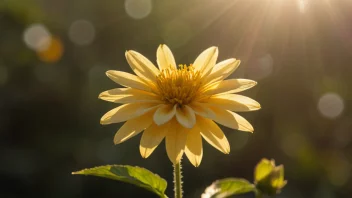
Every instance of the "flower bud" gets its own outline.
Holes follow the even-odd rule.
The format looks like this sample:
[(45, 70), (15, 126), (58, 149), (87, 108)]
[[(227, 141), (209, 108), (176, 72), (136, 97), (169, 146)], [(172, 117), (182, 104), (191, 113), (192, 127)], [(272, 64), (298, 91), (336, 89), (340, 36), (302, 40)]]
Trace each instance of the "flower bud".
[(284, 178), (284, 169), (283, 165), (275, 166), (275, 161), (273, 160), (274, 159), (270, 160), (263, 158), (257, 165), (255, 169), (254, 177), (256, 186), (258, 190), (259, 190), (264, 194), (270, 195), (274, 195), (280, 193), (281, 189), (285, 186), (287, 182)]

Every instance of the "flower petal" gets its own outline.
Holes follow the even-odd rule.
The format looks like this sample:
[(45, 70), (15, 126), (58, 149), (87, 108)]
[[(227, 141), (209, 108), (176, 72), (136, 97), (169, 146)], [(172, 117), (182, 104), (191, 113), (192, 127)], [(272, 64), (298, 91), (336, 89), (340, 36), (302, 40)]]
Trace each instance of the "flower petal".
[(182, 108), (178, 107), (176, 109), (176, 118), (177, 120), (183, 127), (188, 128), (193, 128), (196, 122), (196, 119), (194, 111), (189, 106), (185, 105)]
[(175, 164), (179, 163), (184, 152), (184, 150), (187, 138), (187, 130), (180, 125), (174, 118), (171, 123), (169, 125), (168, 131), (165, 139), (166, 147), (167, 154), (172, 163)]
[(142, 131), (147, 128), (151, 125), (153, 121), (152, 118), (152, 114), (155, 112), (153, 111), (139, 117), (129, 120), (119, 129), (115, 135), (114, 139), (114, 143), (117, 144), (121, 143), (140, 133)]
[(202, 77), (208, 75), (211, 71), (215, 64), (218, 56), (218, 48), (216, 47), (210, 47), (201, 53), (196, 59), (193, 64), (194, 68), (197, 70), (201, 71), (202, 74), (201, 75)]
[(129, 73), (125, 72), (110, 70), (106, 72), (106, 74), (110, 79), (119, 84), (126, 87), (129, 87), (142, 90), (149, 91), (151, 90), (149, 86), (139, 77)]
[(113, 123), (117, 123), (125, 121), (142, 115), (158, 107), (158, 104), (154, 103), (128, 103), (130, 104), (125, 104), (111, 110), (101, 117), (100, 123), (104, 125)]
[(242, 61), (231, 58), (233, 59), (228, 59), (218, 63), (215, 65), (212, 71), (208, 77), (206, 77), (205, 82), (207, 82), (207, 84), (222, 80), (226, 78), (230, 75), (237, 69), (240, 64), (240, 62)]
[(216, 115), (215, 114), (210, 108), (197, 102), (193, 102), (195, 103), (190, 104), (190, 106), (195, 113), (196, 114), (206, 118), (212, 119), (215, 118)]
[(145, 158), (149, 157), (151, 154), (156, 148), (164, 138), (168, 129), (168, 124), (166, 124), (159, 126), (154, 123), (143, 132), (142, 137), (140, 143), (140, 152), (142, 157)]
[(215, 83), (203, 93), (209, 95), (222, 94), (236, 93), (249, 89), (257, 84), (256, 82), (252, 80), (242, 79), (230, 79), (228, 80), (221, 81), (217, 83)]
[(246, 119), (239, 115), (233, 112), (219, 108), (212, 107), (214, 108), (211, 109), (215, 112), (216, 116), (213, 120), (218, 123), (227, 127), (234, 129), (240, 130), (242, 131), (253, 132), (254, 130), (252, 126)]
[(155, 82), (155, 79), (158, 74), (159, 76), (160, 71), (156, 68), (152, 62), (141, 54), (135, 51), (131, 50), (130, 50), (125, 53), (125, 54), (127, 61), (131, 67), (134, 72), (139, 76), (145, 79), (147, 79), (153, 82)]
[(185, 153), (190, 162), (196, 167), (197, 167), (200, 165), (203, 155), (202, 139), (201, 136), (199, 127), (196, 124), (192, 129), (188, 131), (187, 140), (186, 142)]
[(158, 47), (157, 52), (157, 63), (158, 65), (160, 70), (170, 68), (175, 68), (176, 70), (176, 63), (173, 55), (170, 49), (164, 44), (162, 44)]
[(163, 104), (157, 109), (153, 117), (154, 121), (157, 125), (161, 125), (169, 121), (175, 116), (176, 112), (176, 105), (167, 105)]
[(261, 108), (259, 103), (252, 99), (251, 98), (240, 95), (234, 94), (223, 94), (219, 95), (214, 95), (205, 101), (209, 105), (229, 110), (238, 112), (249, 111), (257, 110)]
[(224, 153), (227, 154), (230, 152), (230, 146), (226, 137), (219, 126), (211, 120), (197, 116), (197, 125), (199, 126), (201, 133), (202, 137), (210, 144), (215, 148)]
[(157, 95), (144, 91), (131, 88), (117, 88), (115, 89), (114, 89), (103, 92), (99, 95), (99, 99), (100, 99), (111, 102), (118, 103), (129, 103), (144, 102), (161, 103), (160, 99)]

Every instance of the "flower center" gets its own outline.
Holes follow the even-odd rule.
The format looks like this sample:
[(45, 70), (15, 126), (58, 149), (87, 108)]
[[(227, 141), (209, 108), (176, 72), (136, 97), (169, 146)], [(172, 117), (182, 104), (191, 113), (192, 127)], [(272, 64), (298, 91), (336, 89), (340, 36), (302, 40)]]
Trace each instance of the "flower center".
[(157, 88), (161, 96), (163, 101), (172, 104), (185, 105), (191, 103), (195, 99), (198, 94), (199, 96), (199, 91), (198, 91), (201, 86), (201, 77), (199, 71), (195, 71), (192, 65), (189, 66), (185, 65), (179, 65), (179, 69), (174, 68), (170, 68), (162, 70), (160, 74), (157, 76), (156, 80), (157, 84)]

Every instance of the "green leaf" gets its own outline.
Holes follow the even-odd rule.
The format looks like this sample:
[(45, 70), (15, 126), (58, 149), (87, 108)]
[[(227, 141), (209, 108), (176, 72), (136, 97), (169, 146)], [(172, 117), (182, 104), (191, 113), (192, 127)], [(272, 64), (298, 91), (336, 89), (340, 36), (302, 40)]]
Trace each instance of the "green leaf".
[(242, 194), (250, 192), (255, 192), (256, 190), (255, 186), (246, 180), (245, 179), (235, 178), (227, 178), (225, 179), (219, 180), (214, 182), (211, 186), (207, 187), (207, 188), (204, 193), (203, 192), (204, 197), (211, 198), (222, 198), (229, 197), (229, 196)]
[(167, 187), (167, 183), (164, 179), (148, 170), (144, 168), (130, 166), (128, 165), (107, 165), (105, 166), (101, 166), (93, 168), (81, 170), (81, 171), (74, 172), (71, 174), (89, 175), (101, 177), (126, 182), (141, 187), (154, 193), (164, 198), (168, 197), (164, 193)]

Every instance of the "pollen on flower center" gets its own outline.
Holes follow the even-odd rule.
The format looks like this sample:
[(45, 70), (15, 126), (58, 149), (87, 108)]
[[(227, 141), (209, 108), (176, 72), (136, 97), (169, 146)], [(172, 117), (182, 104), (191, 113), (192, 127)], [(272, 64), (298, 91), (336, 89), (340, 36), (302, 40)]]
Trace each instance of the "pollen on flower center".
[(195, 71), (192, 65), (189, 66), (185, 65), (180, 65), (178, 69), (174, 68), (170, 68), (162, 70), (160, 74), (157, 76), (156, 80), (157, 84), (157, 88), (161, 96), (163, 101), (172, 104), (185, 105), (191, 103), (195, 99), (199, 92), (201, 85), (201, 77), (199, 71)]

